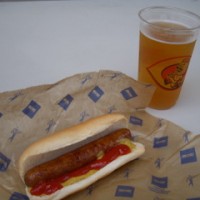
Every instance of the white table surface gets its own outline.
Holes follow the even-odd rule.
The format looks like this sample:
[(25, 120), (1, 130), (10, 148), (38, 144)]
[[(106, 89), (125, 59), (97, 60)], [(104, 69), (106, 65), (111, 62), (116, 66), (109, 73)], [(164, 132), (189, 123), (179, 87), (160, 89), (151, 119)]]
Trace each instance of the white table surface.
[[(36, 85), (53, 83), (71, 75), (82, 72), (97, 71), (103, 69), (117, 70), (137, 79), (138, 63), (139, 25), (138, 15), (137, 14), (140, 9), (147, 6), (174, 6), (190, 10), (200, 15), (200, 0), (92, 0), (70, 0), (68, 1), (20, 1), (0, 2), (0, 92), (14, 90)], [(176, 106), (168, 110), (159, 111), (147, 108), (148, 112), (156, 116), (167, 119), (194, 133), (200, 134), (200, 71), (200, 37), (197, 42), (180, 98)]]

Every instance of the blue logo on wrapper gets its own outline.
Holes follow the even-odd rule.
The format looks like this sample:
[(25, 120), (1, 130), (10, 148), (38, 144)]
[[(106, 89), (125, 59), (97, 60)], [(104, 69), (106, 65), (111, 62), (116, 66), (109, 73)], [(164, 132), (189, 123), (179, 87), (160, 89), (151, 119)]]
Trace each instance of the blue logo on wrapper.
[(163, 189), (168, 187), (168, 177), (160, 177), (152, 176), (152, 182), (151, 183), (156, 186), (160, 188), (164, 188)]
[(37, 112), (41, 107), (38, 103), (33, 100), (29, 103), (29, 104), (23, 111), (23, 113), (27, 115), (28, 117), (33, 118)]
[(121, 93), (124, 98), (124, 99), (128, 100), (133, 98), (137, 96), (136, 92), (134, 91), (132, 87), (129, 87), (121, 91)]
[(73, 99), (73, 97), (72, 96), (68, 94), (68, 95), (63, 98), (58, 104), (65, 110), (67, 110), (71, 103), (72, 103)]
[(194, 198), (190, 198), (186, 200), (200, 200), (200, 197), (196, 197)]
[(165, 137), (155, 138), (154, 137), (154, 142), (153, 147), (156, 148), (160, 148), (164, 147), (168, 145), (168, 136), (163, 136)]
[(132, 116), (130, 116), (129, 122), (134, 125), (137, 125), (142, 126), (143, 122), (143, 120), (139, 118)]
[(25, 195), (17, 192), (14, 192), (9, 199), (10, 200), (29, 200), (28, 196)]
[(3, 115), (4, 114), (0, 112), (0, 119)]
[(5, 156), (5, 155), (0, 152), (0, 171), (6, 171), (10, 163), (10, 159)]
[(130, 186), (123, 185), (119, 185), (117, 188), (115, 195), (117, 197), (133, 197), (135, 189), (134, 187)]
[(90, 98), (91, 99), (96, 103), (104, 94), (104, 92), (100, 87), (96, 86), (88, 95)]
[(180, 151), (180, 154), (181, 164), (185, 164), (193, 162), (196, 162), (197, 160), (195, 149), (196, 148), (189, 148), (191, 149), (187, 149)]

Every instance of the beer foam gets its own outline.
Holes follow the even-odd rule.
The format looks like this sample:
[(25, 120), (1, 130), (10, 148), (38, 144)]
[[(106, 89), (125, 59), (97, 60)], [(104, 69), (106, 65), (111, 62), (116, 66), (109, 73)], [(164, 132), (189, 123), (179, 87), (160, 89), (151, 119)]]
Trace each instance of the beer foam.
[(166, 43), (171, 44), (184, 44), (193, 42), (196, 38), (196, 34), (195, 31), (191, 30), (191, 27), (189, 27), (180, 23), (168, 20), (164, 20), (166, 21), (151, 21), (150, 24), (142, 24), (141, 27), (141, 32), (147, 37), (158, 42)]

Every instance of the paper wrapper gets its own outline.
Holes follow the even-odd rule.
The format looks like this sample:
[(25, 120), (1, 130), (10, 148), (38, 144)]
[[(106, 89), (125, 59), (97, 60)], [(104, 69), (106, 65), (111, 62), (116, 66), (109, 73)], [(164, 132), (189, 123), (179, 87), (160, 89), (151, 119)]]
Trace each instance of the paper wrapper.
[(144, 110), (148, 104), (154, 91), (153, 86), (143, 84), (136, 81), (122, 73), (113, 71), (102, 71), (96, 72), (79, 74), (65, 79), (55, 84), (39, 86), (16, 91), (1, 93), (0, 100), (0, 200), (27, 200), (28, 198), (25, 193), (23, 184), (17, 172), (17, 160), (24, 149), (31, 143), (58, 130), (77, 124), (92, 117), (108, 113), (119, 112), (125, 115), (129, 121), (129, 127), (134, 135), (134, 140), (145, 145), (146, 151), (139, 159), (132, 161), (105, 178), (98, 181), (86, 189), (66, 198), (70, 200), (95, 199), (95, 200), (110, 199), (123, 200), (127, 199), (142, 200), (173, 200), (196, 200), (200, 199), (200, 142), (199, 135), (195, 135), (164, 119), (153, 117)]

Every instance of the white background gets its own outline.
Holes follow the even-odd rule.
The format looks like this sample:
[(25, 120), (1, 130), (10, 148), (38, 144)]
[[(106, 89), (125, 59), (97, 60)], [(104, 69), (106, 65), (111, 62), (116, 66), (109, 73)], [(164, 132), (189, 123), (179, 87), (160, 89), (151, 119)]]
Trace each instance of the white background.
[[(107, 69), (120, 71), (132, 77), (137, 80), (138, 62), (139, 26), (138, 11), (142, 8), (149, 6), (174, 6), (190, 10), (200, 15), (200, 0), (92, 0), (72, 0), (70, 1), (20, 1), (0, 2), (0, 92), (14, 90), (42, 84), (50, 84), (77, 73)], [(159, 111), (147, 108), (147, 111), (156, 116), (167, 119), (194, 133), (200, 133), (200, 38), (197, 42), (180, 98), (176, 106), (168, 110)]]

